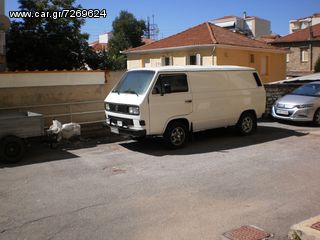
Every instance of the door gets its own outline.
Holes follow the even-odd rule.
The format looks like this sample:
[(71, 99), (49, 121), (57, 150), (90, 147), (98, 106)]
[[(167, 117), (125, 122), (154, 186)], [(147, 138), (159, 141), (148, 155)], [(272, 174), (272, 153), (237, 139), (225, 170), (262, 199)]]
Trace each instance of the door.
[(193, 104), (192, 103), (192, 94), (191, 94), (188, 82), (187, 75), (182, 73), (173, 73), (171, 74), (160, 74), (152, 91), (149, 96), (149, 117), (150, 121), (149, 124), (150, 134), (162, 134), (168, 120), (175, 118), (184, 117), (190, 114), (192, 111)]

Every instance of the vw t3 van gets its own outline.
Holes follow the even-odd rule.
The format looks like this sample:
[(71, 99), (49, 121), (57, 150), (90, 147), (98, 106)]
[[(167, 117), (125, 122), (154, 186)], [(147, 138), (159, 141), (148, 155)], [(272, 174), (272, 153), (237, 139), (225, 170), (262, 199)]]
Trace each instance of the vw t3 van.
[(106, 122), (112, 133), (129, 135), (135, 139), (140, 139), (146, 136), (162, 136), (166, 144), (171, 148), (179, 148), (185, 145), (190, 133), (220, 127), (236, 126), (240, 134), (248, 135), (254, 132), (257, 126), (257, 120), (265, 112), (266, 98), (265, 90), (255, 69), (235, 66), (195, 66), (171, 67), (145, 68), (127, 71), (119, 82), (105, 99)]

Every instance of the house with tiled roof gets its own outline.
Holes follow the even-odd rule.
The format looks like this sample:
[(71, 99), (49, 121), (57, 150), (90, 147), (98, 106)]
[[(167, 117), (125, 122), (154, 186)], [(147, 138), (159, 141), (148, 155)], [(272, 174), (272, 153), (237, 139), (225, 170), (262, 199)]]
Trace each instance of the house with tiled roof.
[(320, 24), (317, 24), (301, 30), (296, 31), (293, 33), (279, 38), (272, 42), (272, 45), (277, 47), (286, 48), (288, 51), (286, 59), (287, 65), (287, 77), (297, 77), (313, 73), (315, 64), (317, 60), (320, 55)]
[(179, 66), (190, 65), (233, 65), (253, 67), (257, 69), (264, 82), (270, 82), (285, 79), (285, 69), (286, 65), (285, 61), (286, 51), (259, 41), (247, 37), (242, 35), (217, 26), (209, 22), (206, 22), (176, 34), (152, 43), (124, 51), (127, 56), (127, 65), (128, 69), (146, 67), (153, 67), (171, 65)]

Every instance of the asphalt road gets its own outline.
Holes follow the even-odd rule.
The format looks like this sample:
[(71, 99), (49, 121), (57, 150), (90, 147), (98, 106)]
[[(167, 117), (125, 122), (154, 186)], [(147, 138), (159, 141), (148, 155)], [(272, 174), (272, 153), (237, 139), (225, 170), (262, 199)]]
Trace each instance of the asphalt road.
[(238, 137), (230, 130), (218, 130), (197, 134), (194, 139), (184, 150), (168, 151), (163, 147), (160, 140), (148, 140), (141, 143), (130, 141), (107, 143), (103, 140), (76, 143), (53, 151), (44, 145), (34, 145), (25, 160), (18, 165), (0, 165), (0, 239), (103, 239), (118, 240), (211, 239), (219, 239), (222, 233), (244, 225), (254, 225), (276, 235), (274, 239), (285, 239), (289, 228), (293, 224), (314, 216), (320, 214), (320, 147), (320, 129), (301, 125), (296, 126), (269, 122), (259, 123), (259, 130), (255, 135), (247, 137)]

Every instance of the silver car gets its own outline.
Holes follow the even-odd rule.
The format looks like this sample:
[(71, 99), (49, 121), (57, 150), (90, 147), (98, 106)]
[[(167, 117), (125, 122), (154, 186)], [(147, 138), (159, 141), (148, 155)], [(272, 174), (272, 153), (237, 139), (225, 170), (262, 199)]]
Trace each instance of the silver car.
[(304, 121), (302, 122), (312, 121), (315, 125), (320, 126), (320, 82), (311, 82), (300, 87), (295, 90), (291, 93), (284, 96), (276, 101), (272, 108), (272, 116), (278, 119), (296, 121)]

